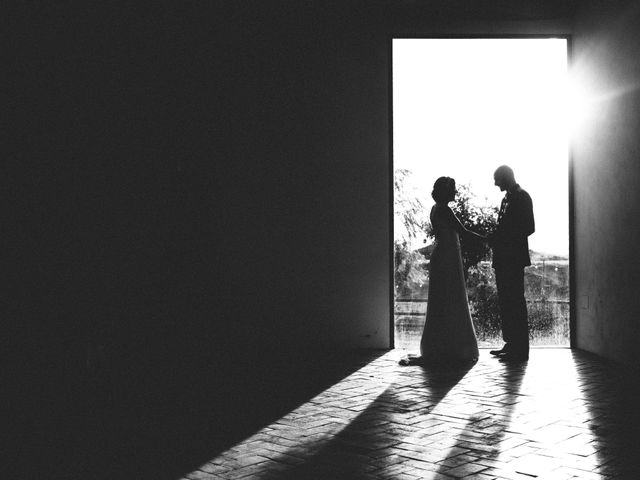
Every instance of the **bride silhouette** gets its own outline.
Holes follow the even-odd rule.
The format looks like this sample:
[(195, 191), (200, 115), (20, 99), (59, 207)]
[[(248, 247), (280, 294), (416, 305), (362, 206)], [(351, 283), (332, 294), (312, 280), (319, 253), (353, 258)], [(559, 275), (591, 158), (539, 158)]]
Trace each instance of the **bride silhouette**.
[(469, 310), (460, 245), (460, 236), (482, 240), (486, 238), (465, 228), (447, 204), (455, 199), (456, 191), (455, 179), (448, 177), (439, 177), (434, 184), (432, 196), (436, 203), (429, 214), (435, 238), (435, 245), (430, 259), (428, 299), (426, 319), (420, 345), (421, 357), (411, 357), (402, 360), (400, 364), (456, 364), (476, 361), (479, 355), (475, 333)]

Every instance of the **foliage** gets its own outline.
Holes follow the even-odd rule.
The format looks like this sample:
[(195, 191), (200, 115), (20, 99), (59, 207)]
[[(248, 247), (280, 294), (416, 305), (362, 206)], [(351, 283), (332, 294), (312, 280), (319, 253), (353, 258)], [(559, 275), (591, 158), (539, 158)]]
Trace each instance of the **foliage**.
[(528, 304), (528, 319), (530, 335), (541, 334), (545, 334), (551, 332), (555, 325), (555, 316), (553, 310), (552, 303), (543, 299), (542, 301)]
[(412, 292), (417, 292), (427, 283), (428, 279), (425, 258), (418, 252), (409, 248), (412, 241), (425, 232), (428, 226), (426, 219), (425, 208), (423, 201), (409, 190), (409, 181), (412, 171), (404, 169), (396, 169), (394, 176), (394, 219), (395, 223), (394, 254), (394, 274), (396, 299), (399, 295), (412, 296)]
[(470, 310), (477, 335), (482, 340), (495, 337), (500, 335), (501, 328), (498, 299), (494, 273), (487, 261), (469, 268), (467, 279), (467, 288)]
[(427, 263), (424, 257), (417, 251), (409, 249), (406, 242), (394, 242), (394, 257), (395, 275), (394, 273), (395, 298), (415, 298), (426, 297), (424, 288), (428, 283), (428, 276)]
[(425, 212), (426, 208), (421, 198), (409, 191), (409, 180), (411, 177), (411, 171), (406, 169), (396, 169), (394, 175), (394, 217), (400, 221), (396, 223), (395, 233), (396, 241), (400, 243), (409, 241), (416, 238), (425, 232), (428, 227), (428, 223)]
[[(468, 185), (457, 185), (457, 194), (452, 209), (463, 225), (468, 229), (485, 237), (496, 229), (497, 221), (498, 207), (478, 206), (474, 201), (475, 196)], [(474, 238), (461, 238), (461, 246), (464, 269), (467, 277), (471, 268), (475, 266), (482, 260), (490, 259), (491, 251), (487, 243)]]

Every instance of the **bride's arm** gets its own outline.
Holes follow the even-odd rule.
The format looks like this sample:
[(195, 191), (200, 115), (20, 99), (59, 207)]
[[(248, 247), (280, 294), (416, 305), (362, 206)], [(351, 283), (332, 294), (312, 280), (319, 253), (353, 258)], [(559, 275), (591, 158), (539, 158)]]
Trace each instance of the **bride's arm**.
[(485, 241), (486, 237), (478, 234), (464, 227), (464, 226), (457, 217), (451, 209), (452, 208), (447, 207), (447, 214), (449, 218), (448, 220), (456, 231), (462, 236), (473, 238), (477, 240)]

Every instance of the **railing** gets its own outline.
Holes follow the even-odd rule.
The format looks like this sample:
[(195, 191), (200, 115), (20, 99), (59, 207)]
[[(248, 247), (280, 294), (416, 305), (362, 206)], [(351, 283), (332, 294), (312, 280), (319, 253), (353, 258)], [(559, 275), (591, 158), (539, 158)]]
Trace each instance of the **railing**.
[[(569, 346), (569, 301), (565, 299), (535, 299), (526, 301), (528, 306), (531, 341), (531, 346)], [(394, 310), (395, 330), (395, 341), (396, 347), (414, 351), (418, 350), (426, 315), (427, 303), (426, 299), (406, 299), (396, 301)], [(490, 327), (483, 319), (474, 318), (474, 323), (479, 345), (483, 347), (498, 345), (502, 342), (500, 330), (494, 325)]]

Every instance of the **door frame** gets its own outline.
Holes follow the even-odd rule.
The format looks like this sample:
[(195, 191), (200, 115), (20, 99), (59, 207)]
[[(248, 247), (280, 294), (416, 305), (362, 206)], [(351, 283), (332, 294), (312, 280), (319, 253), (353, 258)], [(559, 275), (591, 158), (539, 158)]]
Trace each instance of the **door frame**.
[[(389, 182), (388, 186), (390, 211), (389, 226), (390, 243), (389, 250), (389, 287), (389, 310), (390, 314), (389, 329), (389, 349), (395, 349), (395, 271), (394, 228), (394, 182), (393, 107), (393, 39), (562, 39), (566, 40), (567, 56), (567, 66), (570, 73), (573, 61), (572, 52), (572, 35), (559, 33), (557, 34), (486, 34), (452, 35), (399, 34), (391, 35), (388, 40), (388, 114), (389, 136)], [(570, 137), (567, 156), (568, 174), (569, 270), (569, 349), (577, 348), (576, 339), (575, 260), (575, 214), (573, 142)]]

